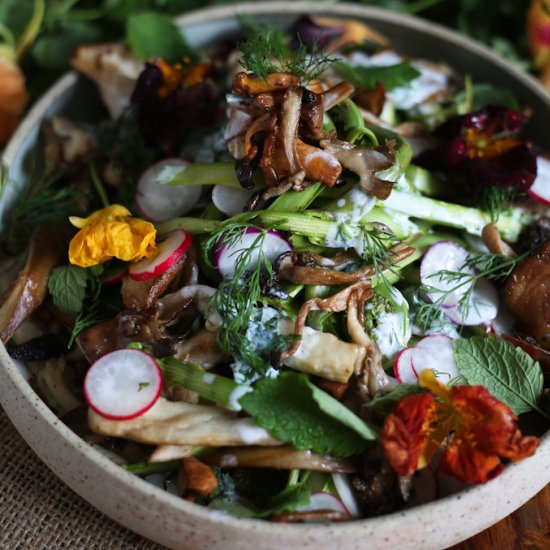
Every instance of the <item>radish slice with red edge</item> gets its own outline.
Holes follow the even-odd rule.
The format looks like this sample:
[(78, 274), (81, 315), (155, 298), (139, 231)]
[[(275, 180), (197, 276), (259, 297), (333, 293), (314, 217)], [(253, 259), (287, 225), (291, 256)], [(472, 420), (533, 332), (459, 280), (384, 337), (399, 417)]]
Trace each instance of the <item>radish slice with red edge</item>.
[(545, 204), (550, 204), (550, 161), (542, 157), (537, 157), (537, 175), (535, 180), (531, 186), (527, 191), (530, 196), (539, 201)]
[(332, 473), (332, 479), (339, 497), (352, 518), (359, 518), (361, 515), (358, 503), (350, 484), (349, 478), (346, 474)]
[(339, 498), (332, 494), (327, 492), (316, 492), (311, 495), (309, 504), (301, 505), (296, 507), (296, 511), (302, 512), (328, 510), (345, 514), (350, 516), (349, 512), (342, 501)]
[[(456, 272), (462, 272), (466, 275), (473, 275), (473, 270), (464, 268), (464, 264), (467, 259), (469, 254), (467, 250), (458, 244), (451, 241), (439, 241), (431, 246), (427, 251), (422, 260), (420, 268), (420, 275), (421, 283), (427, 287), (427, 293), (430, 299), (435, 302), (444, 307), (450, 307), (455, 306), (467, 291), (471, 283), (465, 282), (459, 286), (460, 280), (447, 281), (437, 274), (444, 270)], [(445, 293), (445, 299), (441, 298)]]
[(404, 384), (416, 384), (418, 381), (418, 377), (413, 366), (412, 360), (412, 356), (414, 348), (412, 347), (408, 347), (399, 352), (394, 361), (394, 373), (399, 383)]
[(499, 300), (498, 293), (493, 284), (485, 278), (477, 280), (467, 305), (463, 308), (458, 305), (451, 308), (444, 308), (442, 312), (454, 323), (465, 326), (475, 326), (488, 324), (497, 316), (498, 312)]
[(180, 172), (182, 167), (189, 165), (189, 162), (176, 158), (161, 160), (150, 167), (143, 173), (138, 182), (135, 200), (138, 210), (149, 219), (155, 222), (160, 222), (184, 215), (191, 211), (199, 200), (202, 192), (202, 186), (198, 185), (189, 186), (171, 185), (162, 182), (169, 181), (174, 174)]
[(215, 207), (228, 216), (232, 216), (243, 212), (246, 205), (253, 194), (257, 192), (256, 190), (240, 189), (228, 187), (220, 185), (215, 185), (212, 190), (212, 201)]
[(129, 277), (136, 281), (141, 281), (150, 279), (159, 276), (166, 271), (185, 255), (192, 242), (192, 235), (186, 231), (178, 229), (167, 234), (164, 239), (157, 243), (157, 253), (150, 258), (145, 258), (131, 265), (128, 270)]
[(97, 413), (106, 418), (114, 420), (128, 420), (141, 415), (151, 408), (159, 398), (162, 386), (162, 376), (159, 366), (153, 358), (142, 351), (130, 349), (124, 349), (115, 351), (105, 355), (92, 364), (88, 370), (84, 379), (84, 396), (89, 406)]
[(257, 266), (260, 254), (260, 250), (270, 262), (274, 262), (281, 254), (292, 251), (292, 247), (281, 233), (271, 229), (262, 236), (260, 231), (253, 228), (248, 228), (241, 240), (227, 245), (222, 244), (215, 253), (215, 262), (220, 274), (224, 277), (231, 277), (235, 274), (236, 264), (242, 256), (245, 251), (253, 249), (248, 256), (248, 264), (247, 268), (251, 270)]
[(413, 370), (419, 376), (421, 372), (427, 369), (432, 369), (437, 379), (441, 382), (446, 384), (460, 375), (459, 371), (455, 361), (452, 340), (450, 337), (442, 334), (436, 334), (425, 337), (421, 340), (412, 348), (411, 359)]

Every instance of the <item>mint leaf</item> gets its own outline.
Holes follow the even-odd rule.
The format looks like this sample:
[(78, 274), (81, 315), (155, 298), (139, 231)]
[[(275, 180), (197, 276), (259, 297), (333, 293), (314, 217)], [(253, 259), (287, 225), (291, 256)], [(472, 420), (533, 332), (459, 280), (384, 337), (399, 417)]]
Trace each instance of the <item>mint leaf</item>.
[(128, 20), (126, 27), (126, 40), (130, 49), (135, 56), (141, 59), (146, 59), (150, 57), (161, 57), (170, 62), (174, 62), (181, 59), (188, 52), (188, 48), (178, 28), (168, 16), (152, 12), (145, 12), (132, 15)]
[(367, 445), (367, 441), (376, 439), (376, 434), (367, 424), (335, 399), (312, 384), (306, 375), (283, 371), (277, 378), (267, 378), (259, 381), (254, 387), (254, 391), (243, 396), (239, 401), (245, 411), (253, 417), (258, 425), (266, 429), (276, 438), (290, 443), (299, 450), (311, 450), (317, 453), (339, 456), (349, 456), (360, 453)]
[(353, 85), (361, 88), (372, 89), (376, 88), (377, 82), (383, 82), (386, 92), (396, 88), (406, 86), (420, 75), (420, 72), (416, 69), (408, 62), (403, 62), (392, 66), (372, 67), (353, 66), (345, 63), (337, 65), (337, 69), (340, 74)]
[(538, 362), (534, 361), (527, 353), (507, 342), (483, 337), (473, 337), (469, 339), (458, 339), (453, 341), (454, 357), (460, 372), (470, 385), (483, 385), (493, 396), (506, 404), (518, 415), (533, 410), (539, 411), (538, 403), (543, 391), (543, 374)]
[(50, 275), (48, 282), (48, 289), (53, 299), (55, 305), (62, 311), (68, 314), (78, 314), (82, 309), (85, 297), (88, 280), (88, 275), (84, 268), (72, 265), (66, 265), (55, 268)]

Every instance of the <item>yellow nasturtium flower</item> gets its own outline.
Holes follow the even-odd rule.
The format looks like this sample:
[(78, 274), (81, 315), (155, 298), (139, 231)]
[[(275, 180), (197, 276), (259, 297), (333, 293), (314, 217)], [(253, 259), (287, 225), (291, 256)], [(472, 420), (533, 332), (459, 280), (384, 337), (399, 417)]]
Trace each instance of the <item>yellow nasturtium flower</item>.
[(123, 206), (114, 204), (95, 212), (87, 218), (69, 217), (70, 223), (81, 230), (70, 241), (69, 252), (69, 259), (72, 264), (82, 267), (88, 267), (102, 263), (112, 258), (117, 258), (124, 261), (135, 261), (152, 256), (157, 250), (155, 245), (156, 231), (152, 224), (138, 218), (132, 218), (128, 209)]

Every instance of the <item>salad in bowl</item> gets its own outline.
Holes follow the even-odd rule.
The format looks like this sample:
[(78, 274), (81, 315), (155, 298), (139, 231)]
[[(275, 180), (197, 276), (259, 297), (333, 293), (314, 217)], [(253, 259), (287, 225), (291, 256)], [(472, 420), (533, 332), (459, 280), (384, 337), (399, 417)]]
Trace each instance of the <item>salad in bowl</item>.
[(5, 292), (0, 309), (0, 334), (12, 359), (19, 360), (31, 384), (67, 426), (122, 468), (216, 513), (288, 523), (349, 521), (414, 507), (497, 477), (510, 464), (534, 455), (550, 418), (545, 378), (549, 368), (546, 274), (549, 245), (550, 166), (543, 149), (525, 132), (532, 111), (509, 91), (479, 82), (438, 61), (413, 58), (359, 20), (301, 16), (285, 29), (243, 19), (237, 32), (200, 51), (184, 50), (174, 59), (137, 60), (119, 44), (84, 45), (75, 52), (73, 66), (95, 82), (105, 106), (105, 118), (92, 124), (55, 115), (43, 124), (43, 171), (7, 215), (4, 249), (17, 256), (28, 242), (22, 268), (13, 260), (13, 282)]

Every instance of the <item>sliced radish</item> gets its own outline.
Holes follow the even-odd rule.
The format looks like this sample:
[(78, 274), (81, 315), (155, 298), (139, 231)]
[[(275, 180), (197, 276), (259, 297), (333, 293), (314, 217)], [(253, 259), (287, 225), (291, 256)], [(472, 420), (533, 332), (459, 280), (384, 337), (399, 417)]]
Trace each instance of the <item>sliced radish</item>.
[(477, 281), (475, 285), (470, 298), (466, 307), (462, 308), (458, 305), (450, 308), (443, 309), (446, 316), (454, 323), (465, 326), (475, 326), (490, 323), (497, 315), (498, 311), (499, 299), (497, 291), (492, 283), (486, 279), (482, 278)]
[(426, 369), (432, 369), (437, 379), (444, 383), (448, 383), (459, 376), (458, 368), (454, 359), (454, 355), (452, 341), (451, 337), (441, 334), (426, 336), (414, 347), (411, 356), (411, 360), (414, 372), (419, 376), (422, 371)]
[(212, 190), (212, 201), (216, 208), (228, 216), (232, 216), (243, 212), (246, 205), (253, 194), (256, 193), (256, 190), (239, 189), (220, 185), (215, 185)]
[(346, 474), (334, 473), (332, 477), (333, 482), (339, 497), (352, 518), (359, 518), (361, 514), (357, 501), (350, 484), (348, 476)]
[(140, 178), (137, 187), (136, 202), (137, 209), (149, 219), (155, 222), (160, 222), (187, 214), (197, 203), (202, 193), (202, 186), (182, 186), (163, 183), (167, 181), (176, 173), (181, 171), (182, 166), (188, 166), (188, 162), (181, 159), (166, 159), (158, 162), (147, 169)]
[[(474, 272), (470, 269), (464, 269), (464, 264), (468, 257), (468, 251), (458, 244), (451, 241), (439, 241), (430, 247), (424, 256), (421, 263), (420, 270), (420, 276), (422, 284), (429, 288), (427, 294), (431, 300), (438, 303), (444, 307), (451, 307), (456, 305), (460, 299), (468, 290), (469, 283), (465, 283), (461, 285), (459, 280), (447, 281), (437, 274), (443, 270), (463, 272), (466, 275), (470, 275)], [(444, 293), (445, 295), (444, 300), (440, 301)]]
[(333, 494), (325, 492), (316, 492), (311, 495), (309, 504), (305, 505), (300, 505), (295, 509), (300, 512), (311, 511), (329, 510), (331, 511), (343, 513), (350, 516), (350, 514), (343, 502)]
[(550, 161), (542, 157), (537, 157), (537, 175), (535, 180), (527, 192), (530, 196), (539, 201), (546, 204), (550, 204)]
[(274, 262), (281, 254), (292, 251), (292, 247), (283, 235), (277, 231), (271, 230), (266, 233), (262, 236), (259, 230), (250, 227), (245, 233), (240, 241), (233, 243), (229, 246), (224, 245), (220, 246), (215, 255), (215, 261), (220, 274), (224, 277), (229, 277), (233, 276), (235, 272), (236, 264), (245, 252), (251, 250), (247, 257), (248, 265), (248, 269), (252, 269), (258, 264), (260, 252), (271, 262)]
[(394, 373), (399, 383), (404, 384), (417, 384), (418, 378), (413, 366), (412, 359), (413, 347), (408, 347), (399, 352), (394, 361)]
[(88, 370), (84, 379), (84, 393), (86, 401), (93, 410), (105, 418), (116, 420), (132, 419), (144, 413), (152, 407), (160, 395), (162, 384), (162, 377), (160, 369), (156, 362), (152, 357), (141, 351), (129, 349), (115, 351), (105, 355), (96, 361)]
[(140, 281), (147, 280), (159, 276), (166, 271), (185, 255), (192, 242), (192, 235), (186, 231), (178, 229), (173, 231), (157, 244), (157, 252), (153, 257), (143, 259), (131, 265), (128, 270), (128, 274), (133, 280)]

